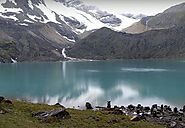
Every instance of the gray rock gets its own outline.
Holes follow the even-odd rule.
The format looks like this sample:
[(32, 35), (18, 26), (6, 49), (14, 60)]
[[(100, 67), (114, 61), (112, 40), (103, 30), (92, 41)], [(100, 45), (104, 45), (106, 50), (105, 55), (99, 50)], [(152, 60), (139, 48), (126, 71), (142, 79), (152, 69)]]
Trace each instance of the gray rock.
[(2, 96), (0, 96), (0, 104), (5, 98)]
[(177, 124), (175, 121), (172, 121), (169, 125), (170, 128), (175, 128)]
[(111, 101), (107, 101), (107, 108), (111, 108)]
[(56, 103), (54, 106), (65, 108), (64, 106), (59, 103)]
[(64, 109), (61, 109), (57, 110), (47, 111), (34, 113), (31, 115), (37, 117), (42, 120), (46, 120), (51, 117), (53, 117), (59, 119), (65, 119), (70, 118), (70, 114)]
[(140, 121), (141, 120), (140, 116), (136, 115), (137, 116), (133, 116), (130, 120), (131, 121)]
[(112, 113), (113, 114), (117, 115), (121, 115), (124, 114), (122, 110), (118, 109), (114, 109)]
[(88, 102), (86, 102), (86, 106), (85, 104), (87, 110), (92, 109), (93, 109), (92, 105)]
[(12, 106), (13, 102), (10, 100), (7, 99), (3, 101), (4, 103), (11, 104)]

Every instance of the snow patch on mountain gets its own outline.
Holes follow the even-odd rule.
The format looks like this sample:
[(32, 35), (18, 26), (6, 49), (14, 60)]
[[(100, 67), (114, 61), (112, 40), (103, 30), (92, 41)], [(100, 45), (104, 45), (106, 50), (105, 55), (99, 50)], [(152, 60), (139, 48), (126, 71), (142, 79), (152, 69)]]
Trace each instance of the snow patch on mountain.
[(34, 23), (34, 22), (27, 19), (24, 19), (24, 22), (30, 23)]
[[(116, 14), (116, 18), (117, 16), (120, 20), (121, 18), (121, 22), (122, 21), (120, 25), (113, 28), (115, 30), (120, 31), (124, 28), (128, 27), (132, 24), (139, 21), (140, 20), (134, 20), (126, 17), (119, 14)], [(124, 22), (123, 23), (123, 21), (124, 21)]]
[[(110, 28), (117, 31), (121, 31), (124, 27), (125, 28), (138, 21), (138, 20), (124, 16), (122, 15), (109, 13), (105, 11), (103, 11), (94, 6), (87, 5), (82, 2), (79, 0), (29, 0), (25, 1), (15, 0), (0, 0), (0, 17), (8, 19), (12, 19), (17, 22), (22, 24), (26, 24), (31, 25), (29, 24), (39, 23), (44, 24), (49, 22), (50, 23), (55, 23), (56, 25), (63, 26), (64, 28), (61, 33), (61, 37), (62, 35), (64, 39), (66, 35), (68, 41), (74, 42), (75, 41), (70, 39), (71, 35), (70, 33), (76, 33), (77, 35), (83, 33), (87, 31), (90, 31), (104, 27)], [(66, 30), (71, 32), (66, 33)]]
[[(57, 23), (59, 24), (61, 23), (57, 21), (56, 18), (55, 12), (52, 10), (51, 11), (48, 7), (50, 6), (46, 6), (42, 4), (39, 4), (39, 6), (37, 6), (47, 17), (49, 19), (45, 19), (44, 17), (44, 23), (51, 22)], [(45, 1), (45, 3), (46, 3), (46, 2)]]
[(70, 40), (67, 36), (63, 36), (63, 38), (71, 42), (75, 42), (75, 40), (71, 39)]
[(28, 24), (24, 23), (19, 23), (19, 25), (26, 26), (30, 26)]
[(28, 0), (28, 5), (33, 11), (34, 8), (32, 4), (31, 0)]
[[(90, 15), (84, 12), (83, 12), (71, 7), (67, 7), (62, 4), (63, 3), (57, 2), (57, 3), (54, 1), (45, 1), (46, 4), (50, 9), (51, 10), (55, 12), (63, 17), (65, 16), (66, 17), (70, 18), (72, 20), (76, 20), (80, 22), (80, 23), (85, 25), (87, 27), (86, 30), (87, 31), (94, 29), (96, 29), (100, 28), (104, 26), (104, 24), (96, 19)], [(64, 18), (62, 18), (60, 19), (64, 21), (65, 22)]]
[(0, 17), (2, 17), (6, 19), (11, 19), (15, 21), (16, 21), (20, 20), (15, 17), (15, 15), (7, 16), (6, 16), (1, 13), (0, 12)]

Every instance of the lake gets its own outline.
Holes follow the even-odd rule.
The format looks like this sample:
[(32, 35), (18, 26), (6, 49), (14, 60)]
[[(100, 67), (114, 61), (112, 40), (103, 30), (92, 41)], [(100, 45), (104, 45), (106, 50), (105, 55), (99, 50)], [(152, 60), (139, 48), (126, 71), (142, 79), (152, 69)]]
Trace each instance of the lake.
[(151, 105), (155, 103), (162, 104), (166, 104), (179, 107), (183, 106), (185, 103), (185, 61), (179, 59), (175, 60), (121, 60), (103, 61), (81, 62), (62, 62), (40, 63), (28, 63), (6, 64), (0, 64), (0, 95), (10, 98), (23, 99), (36, 103), (43, 103), (54, 104), (58, 102), (67, 107), (80, 106), (84, 106), (85, 102), (88, 101), (92, 103), (92, 105), (105, 105), (108, 100), (112, 101), (112, 105), (121, 105), (136, 104), (140, 103), (144, 105)]

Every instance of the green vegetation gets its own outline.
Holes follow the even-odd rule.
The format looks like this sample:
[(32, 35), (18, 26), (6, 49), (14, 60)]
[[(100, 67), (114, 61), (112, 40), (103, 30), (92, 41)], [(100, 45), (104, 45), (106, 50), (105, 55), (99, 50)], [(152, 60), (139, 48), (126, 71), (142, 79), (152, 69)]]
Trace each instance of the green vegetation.
[(16, 56), (18, 54), (17, 51), (15, 42), (7, 41), (0, 41), (0, 62), (9, 62), (11, 58)]
[(13, 105), (10, 105), (3, 103), (0, 104), (0, 108), (6, 109), (9, 113), (1, 114), (0, 115), (0, 128), (164, 128), (164, 126), (162, 126), (155, 124), (147, 122), (142, 121), (138, 122), (131, 122), (129, 118), (129, 117), (122, 115), (118, 115), (110, 114), (106, 111), (81, 110), (69, 109), (66, 110), (70, 113), (71, 118), (69, 119), (57, 120), (53, 120), (45, 122), (36, 118), (37, 117), (32, 117), (32, 112), (44, 111), (49, 110), (57, 109), (60, 107), (55, 106), (51, 106), (43, 104), (34, 104), (21, 101), (15, 101), (14, 100)]

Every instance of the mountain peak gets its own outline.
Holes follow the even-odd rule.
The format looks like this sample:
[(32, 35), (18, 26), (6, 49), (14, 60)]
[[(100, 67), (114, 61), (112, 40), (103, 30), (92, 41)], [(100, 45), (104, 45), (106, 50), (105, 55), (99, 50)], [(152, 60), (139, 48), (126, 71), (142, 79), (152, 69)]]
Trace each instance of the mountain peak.
[(90, 31), (94, 29), (98, 29), (102, 27), (107, 27), (112, 28), (112, 29), (121, 31), (124, 28), (137, 21), (134, 19), (130, 18), (120, 15), (109, 13), (105, 11), (103, 11), (99, 9), (94, 6), (84, 4), (84, 3), (79, 0), (49, 0), (51, 1), (45, 0), (23, 0), (25, 1), (19, 0), (4, 0), (0, 2), (0, 17), (13, 20), (22, 24), (33, 23), (46, 23), (51, 22), (59, 24), (64, 24), (64, 23), (70, 27), (72, 27), (73, 31), (77, 33), (82, 33), (86, 31)]

